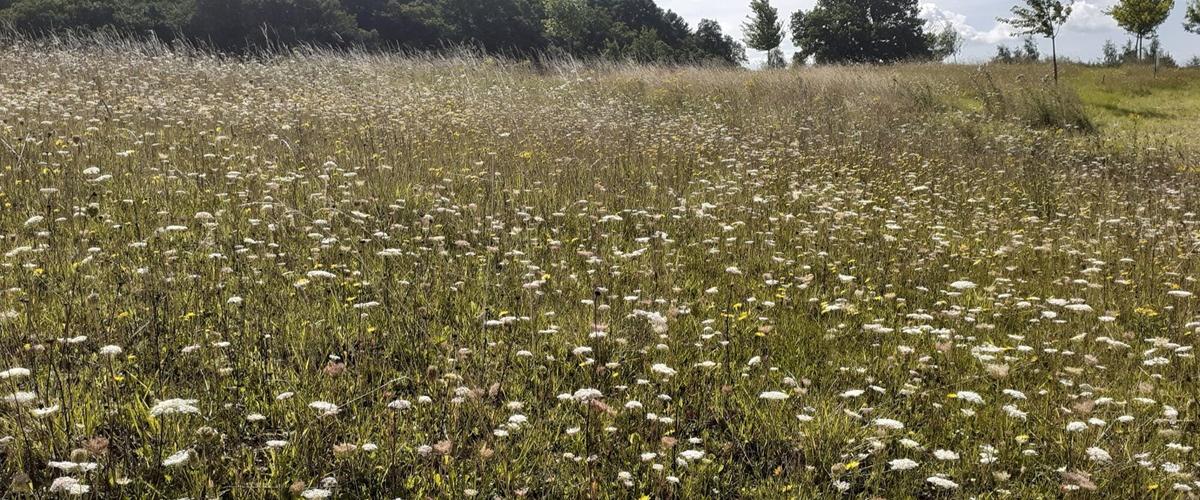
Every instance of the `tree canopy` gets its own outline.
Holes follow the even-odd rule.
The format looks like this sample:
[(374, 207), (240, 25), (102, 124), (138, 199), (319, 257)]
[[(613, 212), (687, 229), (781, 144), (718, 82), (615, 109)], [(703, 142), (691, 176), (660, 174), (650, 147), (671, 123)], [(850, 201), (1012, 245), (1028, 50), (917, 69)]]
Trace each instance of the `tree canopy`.
[(1200, 34), (1200, 0), (1192, 0), (1188, 3), (1185, 15), (1184, 28), (1188, 31), (1193, 33)]
[(1137, 43), (1137, 52), (1141, 54), (1142, 41), (1151, 35), (1166, 20), (1174, 6), (1174, 0), (1121, 0), (1115, 5), (1108, 12), (1122, 29), (1135, 36)]
[(923, 22), (918, 16), (918, 0), (819, 0), (811, 11), (798, 11), (790, 18), (793, 38), (802, 59), (814, 58), (817, 63), (885, 63), (905, 60), (930, 58), (932, 54), (930, 45), (933, 40), (924, 33)]
[(27, 33), (41, 34), (68, 31), (110, 30), (137, 36), (153, 36), (161, 40), (186, 39), (220, 50), (234, 52), (262, 46), (318, 45), (400, 49), (418, 51), (467, 46), (497, 54), (536, 56), (548, 52), (588, 58), (605, 57), (663, 63), (683, 63), (711, 61), (734, 65), (744, 61), (744, 49), (713, 21), (702, 22), (694, 32), (678, 14), (661, 8), (651, 0), (125, 0), (0, 0), (0, 19)]

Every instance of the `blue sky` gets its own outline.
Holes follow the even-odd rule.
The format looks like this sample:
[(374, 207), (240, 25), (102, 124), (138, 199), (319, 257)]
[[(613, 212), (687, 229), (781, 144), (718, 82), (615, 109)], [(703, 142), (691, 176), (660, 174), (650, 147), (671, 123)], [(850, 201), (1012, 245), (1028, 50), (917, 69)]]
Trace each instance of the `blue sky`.
[[(936, 23), (950, 23), (968, 40), (958, 58), (959, 62), (973, 62), (985, 60), (995, 53), (995, 47), (1000, 44), (1019, 45), (1021, 40), (1011, 35), (1010, 27), (996, 21), (997, 17), (1006, 16), (1017, 0), (937, 0), (921, 2), (922, 17)], [(1103, 42), (1110, 39), (1121, 45), (1128, 37), (1104, 12), (1118, 0), (1076, 0), (1074, 12), (1058, 42), (1060, 55), (1075, 59), (1086, 60), (1099, 59)], [(748, 13), (748, 0), (658, 0), (658, 4), (681, 15), (694, 27), (700, 19), (707, 18), (717, 20), (726, 32), (741, 40), (741, 24)], [(1176, 6), (1170, 17), (1160, 29), (1160, 37), (1166, 51), (1181, 62), (1200, 54), (1200, 35), (1188, 33), (1182, 27), (1186, 0), (1176, 0)], [(778, 8), (786, 26), (792, 12), (811, 9), (817, 0), (772, 0), (772, 5)], [(766, 55), (753, 51), (748, 51), (752, 65), (760, 65)], [(788, 58), (794, 49), (789, 38), (783, 47)], [(1049, 54), (1049, 41), (1038, 39), (1043, 53)]]

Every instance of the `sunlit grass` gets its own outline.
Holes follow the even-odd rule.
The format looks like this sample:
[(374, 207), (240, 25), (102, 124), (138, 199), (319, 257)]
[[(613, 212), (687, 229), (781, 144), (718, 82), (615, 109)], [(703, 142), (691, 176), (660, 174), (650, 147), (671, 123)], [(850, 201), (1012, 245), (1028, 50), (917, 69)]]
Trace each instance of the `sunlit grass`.
[[(1183, 495), (1196, 484), (1195, 282), (1198, 202), (1195, 175), (1180, 169), (1196, 152), (1166, 139), (1153, 149), (1117, 139), (1093, 110), (1098, 90), (1053, 90), (1033, 76), (1038, 68), (908, 66), (763, 72), (553, 64), (545, 68), (473, 58), (444, 59), (314, 53), (231, 60), (123, 42), (83, 48), (66, 41), (41, 47), (21, 42), (0, 52), (0, 358), (2, 469), (7, 492), (112, 497), (583, 497), (1049, 496), (1098, 494), (1122, 498)], [(1101, 122), (1082, 131), (1080, 116)]]

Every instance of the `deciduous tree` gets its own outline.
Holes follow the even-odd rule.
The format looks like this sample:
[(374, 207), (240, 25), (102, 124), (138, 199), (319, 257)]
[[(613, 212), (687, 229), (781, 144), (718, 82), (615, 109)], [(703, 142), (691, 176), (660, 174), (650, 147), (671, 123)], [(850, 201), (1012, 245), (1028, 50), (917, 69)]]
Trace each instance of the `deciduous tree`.
[(793, 39), (800, 51), (800, 59), (811, 57), (818, 63), (887, 63), (905, 60), (926, 59), (931, 56), (930, 41), (923, 29), (924, 22), (919, 18), (917, 0), (818, 0), (816, 6), (808, 12), (799, 11), (793, 14), (791, 24)]
[(1200, 0), (1191, 0), (1188, 4), (1185, 14), (1184, 29), (1193, 33), (1200, 34)]
[(1135, 37), (1137, 42), (1136, 47), (1139, 58), (1141, 57), (1143, 41), (1153, 33), (1166, 20), (1174, 6), (1174, 0), (1121, 0), (1107, 12), (1114, 19), (1120, 27)]
[(1072, 11), (1071, 1), (1065, 4), (1060, 0), (1025, 0), (1025, 6), (1016, 6), (1011, 9), (1013, 17), (999, 19), (1018, 29), (1024, 35), (1041, 36), (1049, 39), (1051, 43), (1053, 72), (1054, 82), (1058, 82), (1058, 70), (1056, 44), (1056, 40), (1061, 31), (1062, 27), (1070, 16)]

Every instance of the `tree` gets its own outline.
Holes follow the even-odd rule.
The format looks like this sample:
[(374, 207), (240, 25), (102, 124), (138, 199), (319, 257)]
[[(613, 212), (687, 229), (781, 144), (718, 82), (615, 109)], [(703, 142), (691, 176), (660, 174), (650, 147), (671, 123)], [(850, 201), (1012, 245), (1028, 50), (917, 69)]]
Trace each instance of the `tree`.
[(777, 9), (771, 6), (769, 0), (750, 0), (751, 13), (747, 20), (742, 26), (746, 45), (756, 50), (768, 51), (768, 68), (778, 68), (785, 65), (779, 47), (783, 40), (784, 34), (781, 22), (779, 21)]
[(1192, 0), (1188, 3), (1185, 17), (1184, 26), (1185, 30), (1193, 33), (1200, 34), (1200, 0)]
[(344, 11), (336, 0), (195, 0), (195, 9), (184, 30), (193, 38), (223, 50), (240, 50), (254, 46), (275, 45), (288, 46), (303, 43), (322, 45), (344, 45), (364, 40), (369, 35), (359, 28), (353, 16)]
[(629, 59), (651, 63), (680, 64), (717, 60), (736, 65), (746, 60), (743, 47), (711, 20), (693, 32), (684, 18), (660, 7), (652, 0), (49, 0), (0, 0), (0, 24), (11, 23), (17, 30), (34, 35), (47, 35), (67, 31), (82, 32), (106, 30), (136, 37), (169, 40), (182, 36), (214, 50), (240, 52), (264, 46), (285, 47), (304, 44), (426, 51), (466, 45), (494, 54), (537, 59), (548, 47), (569, 55), (590, 58)]
[(641, 63), (662, 63), (673, 62), (673, 52), (670, 46), (660, 38), (657, 32), (650, 28), (640, 28), (628, 46), (624, 48), (624, 58)]
[(359, 27), (374, 34), (385, 47), (397, 47), (410, 50), (420, 50), (436, 48), (451, 30), (447, 21), (442, 18), (438, 5), (427, 1), (413, 0), (342, 0), (343, 7), (350, 15), (354, 16)]
[(692, 31), (685, 21), (675, 13), (661, 9), (651, 0), (545, 0), (543, 25), (546, 38), (555, 49), (577, 56), (613, 59), (628, 59), (640, 62), (679, 64), (693, 61), (699, 58)]
[(1022, 50), (1024, 54), (1023, 58), (1028, 61), (1033, 62), (1038, 62), (1041, 58), (1040, 53), (1037, 45), (1031, 37), (1024, 40)]
[(1018, 29), (1022, 34), (1030, 36), (1037, 35), (1047, 38), (1051, 41), (1054, 82), (1058, 82), (1058, 69), (1056, 47), (1056, 39), (1060, 32), (1063, 25), (1069, 17), (1072, 11), (1071, 3), (1064, 5), (1061, 0), (1025, 0), (1025, 6), (1016, 6), (1011, 9), (1013, 17), (998, 19), (1007, 23)]
[(66, 0), (14, 0), (3, 10), (0, 20), (8, 22), (22, 31), (40, 33), (66, 29), (83, 29), (92, 30), (110, 28), (119, 28), (115, 16), (117, 4), (114, 0), (85, 2)]
[(1018, 49), (1011, 49), (1007, 46), (1001, 45), (997, 47), (997, 54), (993, 57), (992, 62), (1010, 64), (1028, 62), (1037, 62), (1040, 58), (1040, 54), (1036, 44), (1032, 38), (1026, 38), (1023, 43), (1022, 47)]
[(807, 59), (811, 56), (818, 63), (886, 63), (916, 59), (928, 59), (932, 54), (930, 47), (931, 40), (924, 32), (924, 22), (919, 18), (917, 0), (819, 0), (813, 9), (807, 12), (799, 11), (792, 15), (791, 24), (793, 39), (800, 51), (800, 58)]
[(1102, 48), (1102, 59), (1101, 64), (1105, 66), (1112, 67), (1119, 66), (1122, 62), (1121, 53), (1116, 45), (1110, 40), (1106, 40)]
[(933, 60), (938, 61), (943, 61), (947, 58), (955, 55), (962, 50), (965, 40), (959, 32), (951, 25), (947, 23), (942, 30), (936, 33), (931, 32), (926, 34), (928, 46)]
[(528, 55), (544, 49), (542, 1), (538, 0), (490, 0), (483, 2), (476, 0), (434, 0), (434, 4), (438, 6), (439, 15), (450, 28), (441, 42), (466, 45), (483, 49), (490, 53), (498, 53)]
[(602, 10), (590, 5), (584, 0), (546, 0), (545, 9), (544, 31), (552, 46), (571, 54), (579, 56), (592, 56), (600, 54), (604, 49), (614, 21)]
[(705, 61), (718, 60), (730, 65), (737, 65), (746, 61), (746, 55), (743, 47), (729, 35), (724, 34), (720, 26), (716, 21), (708, 19), (701, 19), (692, 38), (692, 43), (697, 52), (696, 60), (703, 62)]
[(1122, 29), (1135, 36), (1137, 41), (1136, 48), (1139, 60), (1142, 53), (1143, 41), (1153, 33), (1168, 17), (1174, 5), (1174, 0), (1121, 0), (1107, 12), (1114, 19)]

